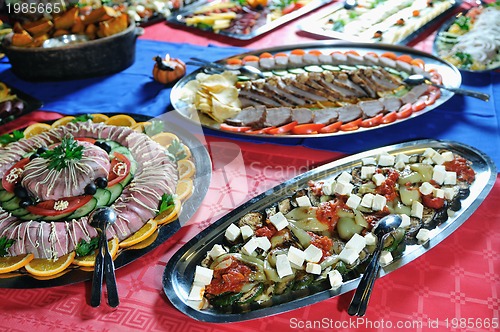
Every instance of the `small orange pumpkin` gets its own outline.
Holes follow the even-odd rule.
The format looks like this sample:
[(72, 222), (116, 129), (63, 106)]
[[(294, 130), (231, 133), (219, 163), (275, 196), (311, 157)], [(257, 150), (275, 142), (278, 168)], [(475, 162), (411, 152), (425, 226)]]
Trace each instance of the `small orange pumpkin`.
[(153, 76), (154, 80), (160, 83), (165, 84), (174, 83), (186, 74), (186, 66), (184, 62), (180, 59), (172, 58), (167, 54), (163, 60), (160, 56), (156, 56), (154, 59), (156, 63), (155, 64), (153, 70)]

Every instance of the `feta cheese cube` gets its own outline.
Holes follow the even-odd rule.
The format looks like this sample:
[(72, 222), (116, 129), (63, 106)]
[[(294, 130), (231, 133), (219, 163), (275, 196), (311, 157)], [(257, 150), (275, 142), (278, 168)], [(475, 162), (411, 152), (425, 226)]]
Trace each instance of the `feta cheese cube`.
[(306, 266), (306, 272), (309, 273), (317, 275), (321, 274), (321, 265), (314, 263), (312, 263), (308, 262)]
[(438, 154), (438, 152), (432, 148), (428, 148), (422, 153), (423, 157), (426, 157), (431, 158), (436, 154)]
[(422, 160), (421, 163), (424, 164), (432, 165), (434, 164), (434, 160), (433, 162), (432, 158), (426, 158)]
[(373, 175), (372, 180), (375, 184), (376, 186), (380, 186), (386, 179), (386, 178), (383, 174), (379, 173), (377, 173)]
[(362, 179), (366, 179), (371, 178), (374, 173), (375, 173), (376, 169), (376, 167), (374, 166), (362, 166), (360, 175)]
[(349, 184), (352, 179), (352, 175), (349, 173), (345, 171), (343, 171), (338, 177), (336, 180), (338, 183), (342, 183)]
[(456, 172), (450, 171), (446, 171), (446, 172), (443, 184), (444, 183), (445, 184), (451, 185), (455, 185), (456, 183), (457, 177)]
[(434, 188), (433, 192), (433, 196), (437, 198), (444, 198), (444, 191), (443, 189), (435, 188)]
[(393, 258), (391, 252), (387, 251), (382, 251), (381, 255), (380, 256), (379, 261), (381, 265), (386, 265), (392, 262)]
[(364, 236), (366, 244), (367, 245), (375, 245), (377, 242), (377, 238), (372, 232), (368, 233)]
[(424, 182), (420, 185), (419, 190), (422, 195), (429, 195), (433, 192), (434, 186), (428, 182)]
[(353, 249), (359, 254), (363, 249), (366, 245), (366, 239), (362, 236), (356, 233), (355, 233), (347, 243), (346, 242), (345, 248), (352, 249)]
[(358, 254), (357, 250), (346, 248), (344, 248), (340, 253), (338, 257), (338, 258), (344, 262), (349, 265), (353, 264), (358, 258), (359, 256), (359, 252)]
[(403, 153), (401, 153), (395, 156), (395, 163), (402, 162), (406, 164), (407, 163), (409, 163), (410, 157), (407, 155)]
[(350, 195), (347, 201), (346, 200), (346, 205), (350, 208), (354, 210), (358, 207), (361, 202), (361, 197), (360, 197), (356, 195)]
[(251, 256), (257, 248), (259, 243), (258, 242), (256, 239), (257, 238), (251, 238), (251, 239), (247, 241), (247, 242), (242, 248), (243, 253), (244, 253), (247, 255)]
[(299, 206), (312, 206), (309, 197), (306, 195), (295, 198), (297, 203), (298, 205)]
[(293, 273), (290, 263), (287, 257), (287, 255), (283, 254), (281, 254), (276, 256), (276, 266), (277, 272), (279, 277), (282, 278), (286, 276), (294, 274)]
[(436, 182), (441, 185), (443, 184), (446, 176), (446, 173), (445, 166), (441, 165), (438, 165), (434, 166), (432, 179)]
[(329, 180), (324, 182), (322, 187), (322, 191), (324, 195), (333, 195), (334, 193), (335, 181), (333, 180)]
[(287, 256), (289, 261), (294, 264), (300, 267), (303, 265), (305, 258), (305, 252), (293, 246), (289, 248), (288, 254)]
[(364, 195), (360, 204), (360, 205), (364, 207), (371, 208), (372, 206), (373, 200), (375, 196), (373, 194), (369, 193), (368, 193)]
[(240, 228), (234, 224), (232, 224), (226, 229), (225, 233), (225, 237), (231, 242), (234, 242), (239, 236), (241, 233)]
[(223, 246), (219, 244), (215, 244), (212, 248), (210, 252), (209, 251), (209, 256), (213, 259), (214, 259), (226, 253), (227, 252)]
[(430, 236), (430, 230), (422, 228), (417, 232), (416, 238), (420, 243), (424, 242), (428, 240)]
[(241, 227), (240, 226), (240, 230), (243, 240), (245, 240), (253, 236), (254, 232), (252, 228), (250, 226), (246, 225), (245, 225)]
[(259, 248), (260, 248), (265, 251), (269, 250), (271, 247), (271, 243), (267, 237), (263, 236), (261, 237), (257, 237), (255, 238), (257, 242)]
[(415, 200), (412, 203), (411, 211), (410, 215), (417, 218), (422, 219), (423, 213), (423, 206), (419, 201)]
[(397, 161), (394, 166), (395, 168), (399, 170), (403, 170), (406, 166), (406, 163), (402, 161)]
[(330, 283), (332, 289), (336, 289), (340, 287), (342, 284), (343, 283), (342, 276), (338, 270), (333, 270), (329, 272), (328, 271), (328, 276)]
[(284, 216), (282, 212), (278, 212), (270, 217), (269, 219), (271, 223), (275, 226), (278, 231), (282, 230), (283, 229), (288, 226), (289, 223), (285, 216)]
[(365, 165), (376, 165), (377, 163), (375, 158), (371, 157), (366, 157), (368, 158), (362, 158), (362, 164)]
[(442, 156), (442, 155), (438, 153), (431, 157), (431, 159), (438, 165), (442, 165), (445, 161), (445, 160)]
[(395, 157), (393, 155), (387, 154), (380, 154), (378, 160), (378, 165), (381, 166), (390, 166), (394, 165), (395, 161)]
[(373, 199), (372, 205), (371, 209), (375, 211), (379, 211), (383, 210), (386, 205), (386, 201), (387, 201), (386, 197), (378, 194), (376, 194)]
[(188, 296), (188, 300), (197, 301), (202, 301), (205, 290), (205, 286), (204, 285), (200, 285), (195, 283), (192, 287), (190, 292)]
[(338, 182), (337, 183), (335, 187), (335, 192), (340, 195), (350, 195), (354, 187), (354, 185), (350, 183)]
[(304, 257), (307, 262), (309, 262), (316, 263), (320, 261), (323, 255), (323, 254), (322, 250), (312, 244), (308, 246), (304, 251), (305, 256)]
[(405, 228), (410, 226), (411, 222), (411, 220), (409, 216), (405, 214), (400, 214), (402, 221), (400, 225), (401, 228)]
[(446, 151), (441, 154), (441, 155), (445, 162), (452, 161), (454, 158), (454, 156), (452, 152), (450, 151)]
[(444, 197), (448, 200), (452, 200), (454, 197), (456, 193), (455, 189), (453, 188), (445, 188), (443, 189), (444, 193)]
[(213, 276), (213, 270), (202, 266), (196, 266), (194, 278), (194, 282), (197, 284), (202, 285), (206, 285), (210, 284)]

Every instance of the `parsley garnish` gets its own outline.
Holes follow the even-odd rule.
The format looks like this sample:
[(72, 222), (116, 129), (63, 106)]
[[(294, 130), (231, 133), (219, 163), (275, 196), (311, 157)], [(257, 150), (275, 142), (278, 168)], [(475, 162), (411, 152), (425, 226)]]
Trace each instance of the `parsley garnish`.
[(460, 52), (456, 52), (455, 55), (461, 62), (464, 67), (468, 67), (473, 64), (473, 60), (471, 55), (467, 53)]
[(179, 140), (174, 140), (168, 148), (167, 147), (168, 154), (171, 160), (176, 162), (187, 157), (184, 148), (182, 144), (180, 144)]
[(158, 214), (159, 214), (172, 208), (175, 206), (174, 200), (172, 195), (168, 194), (163, 194), (159, 205), (159, 210)]
[(10, 248), (15, 241), (14, 239), (8, 239), (6, 238), (8, 237), (4, 236), (0, 238), (0, 256), (5, 256), (7, 253), (7, 249)]
[(162, 121), (154, 120), (152, 120), (150, 125), (147, 125), (144, 129), (145, 134), (151, 137), (164, 131), (164, 124)]
[(23, 138), (25, 138), (24, 137), (23, 133), (17, 130), (15, 130), (10, 134), (5, 134), (0, 136), (0, 144), (5, 145), (10, 143), (15, 142)]
[(88, 242), (83, 239), (78, 243), (75, 249), (76, 255), (79, 257), (87, 256), (88, 255), (93, 254), (96, 249), (98, 249), (99, 241), (99, 237), (95, 237), (88, 241)]
[(74, 140), (73, 136), (67, 135), (61, 142), (61, 144), (56, 147), (52, 150), (48, 150), (39, 156), (43, 158), (50, 160), (48, 167), (49, 169), (53, 169), (60, 170), (66, 168), (69, 160), (80, 160), (83, 155), (83, 146), (78, 144), (76, 140)]
[(454, 23), (458, 25), (462, 30), (468, 31), (470, 27), (470, 18), (465, 16), (460, 16), (460, 17), (456, 19)]
[(74, 123), (81, 122), (85, 122), (89, 120), (93, 120), (93, 116), (90, 114), (83, 114), (85, 115), (78, 116), (74, 118), (71, 122)]

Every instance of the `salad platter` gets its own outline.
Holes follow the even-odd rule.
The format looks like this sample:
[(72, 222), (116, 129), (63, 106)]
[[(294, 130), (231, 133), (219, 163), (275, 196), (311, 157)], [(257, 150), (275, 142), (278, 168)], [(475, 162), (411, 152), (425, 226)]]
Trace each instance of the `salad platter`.
[(320, 36), (359, 42), (368, 42), (394, 44), (406, 44), (429, 27), (433, 23), (446, 15), (459, 5), (459, 1), (449, 0), (429, 1), (425, 0), (409, 1), (387, 0), (383, 1), (366, 0), (357, 2), (351, 6), (344, 5), (344, 2), (340, 2), (330, 10), (315, 15), (301, 23), (300, 27), (303, 31)]
[[(89, 115), (63, 117), (51, 124), (37, 123), (28, 127), (22, 132), (16, 131), (10, 134), (11, 142), (4, 145), (1, 152), (5, 163), (18, 150), (33, 149), (32, 145), (25, 146), (25, 141), (41, 147), (10, 167), (2, 166), (2, 181), (0, 219), (2, 256), (0, 260), (0, 288), (27, 288), (50, 287), (90, 280), (92, 276), (96, 245), (95, 230), (87, 225), (88, 213), (100, 206), (112, 206), (117, 212), (119, 218), (112, 228), (108, 228), (108, 245), (113, 256), (115, 268), (119, 268), (146, 254), (164, 242), (183, 226), (197, 210), (207, 191), (211, 173), (211, 163), (208, 153), (199, 140), (190, 133), (174, 124), (138, 116), (93, 114)], [(65, 173), (75, 162), (79, 165), (72, 173), (87, 169), (85, 165), (104, 164), (110, 163), (108, 177), (98, 177), (85, 186), (86, 181), (81, 180), (79, 186), (66, 187), (64, 183), (54, 182), (53, 189), (39, 191), (37, 185), (32, 185), (30, 180), (36, 179), (40, 171), (48, 172), (44, 179), (52, 179), (54, 171), (62, 172), (58, 178), (66, 178)], [(166, 172), (165, 176), (144, 187), (152, 176), (149, 172), (155, 169), (156, 177)], [(44, 149), (43, 140), (56, 141), (63, 132), (62, 143), (49, 145)], [(149, 196), (160, 189), (163, 193), (159, 202)], [(55, 156), (61, 148), (66, 149), (66, 159)], [(38, 164), (48, 162), (47, 168), (38, 170)], [(152, 161), (138, 163), (137, 159), (148, 157)], [(83, 195), (73, 192), (81, 187), (85, 190)], [(10, 261), (25, 257), (16, 265)], [(100, 172), (101, 167), (92, 166), (95, 172)], [(85, 176), (93, 177), (90, 171), (85, 171)], [(65, 160), (73, 154), (74, 160)]]
[[(470, 217), (488, 194), (496, 180), (496, 168), (490, 158), (474, 148), (457, 142), (429, 140), (419, 140), (371, 150), (335, 161), (300, 175), (257, 196), (214, 223), (182, 247), (168, 262), (163, 277), (164, 291), (171, 303), (184, 314), (201, 321), (221, 323), (255, 319), (292, 310), (343, 294), (356, 288), (374, 245), (372, 230), (378, 220), (389, 213), (400, 214), (403, 221), (400, 227), (392, 233), (392, 240), (385, 242), (380, 276), (384, 276), (421, 256), (448, 236)], [(380, 195), (367, 205), (364, 197)], [(427, 176), (433, 180), (427, 183), (424, 168), (432, 170)], [(406, 202), (410, 190), (414, 196), (412, 202)], [(367, 185), (376, 188), (374, 192), (366, 191)], [(374, 173), (366, 175), (369, 167)], [(386, 179), (377, 184), (378, 177)], [(218, 282), (222, 276), (227, 283)], [(447, 193), (441, 197), (440, 189)]]
[(475, 7), (460, 13), (444, 23), (438, 31), (433, 44), (433, 54), (440, 57), (456, 66), (460, 70), (468, 72), (481, 72), (485, 71), (496, 70), (500, 68), (500, 41), (499, 37), (500, 15), (500, 7), (497, 2), (490, 5)]
[[(222, 74), (205, 73), (202, 67), (180, 80), (172, 90), (171, 99), (174, 109), (184, 117), (207, 128), (243, 136), (287, 138), (294, 137), (320, 137), (350, 134), (389, 126), (412, 119), (428, 112), (442, 104), (452, 97), (453, 93), (423, 85), (408, 87), (403, 80), (410, 75), (417, 73), (450, 87), (460, 87), (461, 75), (455, 67), (435, 56), (403, 46), (353, 43), (337, 41), (325, 41), (306, 44), (269, 48), (236, 55), (218, 62), (228, 69)], [(236, 69), (243, 64), (259, 68), (263, 73), (265, 79), (248, 79)]]

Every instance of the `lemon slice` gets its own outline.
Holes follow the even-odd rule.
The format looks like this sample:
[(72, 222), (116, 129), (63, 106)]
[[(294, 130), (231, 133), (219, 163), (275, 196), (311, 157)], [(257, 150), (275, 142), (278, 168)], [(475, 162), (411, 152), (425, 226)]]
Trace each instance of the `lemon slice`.
[(69, 123), (76, 118), (73, 116), (66, 116), (57, 120), (53, 123), (52, 123), (51, 127), (53, 128), (57, 128), (57, 127), (65, 125)]
[(1, 257), (0, 260), (0, 273), (6, 273), (14, 271), (19, 269), (23, 267), (27, 264), (34, 258), (34, 254), (26, 254), (28, 255), (23, 255), (8, 257)]
[(150, 123), (152, 122), (140, 122), (138, 123), (137, 123), (130, 128), (134, 130), (135, 131), (140, 133), (144, 133), (146, 127), (152, 124)]
[(178, 199), (182, 201), (186, 200), (188, 198), (192, 195), (194, 189), (193, 182), (191, 179), (183, 179), (178, 182), (176, 190), (176, 194)]
[(178, 161), (178, 169), (179, 179), (185, 179), (193, 177), (194, 174), (196, 169), (194, 163), (189, 160), (186, 159)]
[(190, 150), (186, 145), (182, 144), (183, 147), (185, 152), (186, 157), (182, 159), (184, 160), (189, 159), (192, 155)]
[(105, 124), (109, 125), (120, 126), (133, 127), (136, 123), (136, 122), (131, 116), (123, 114), (119, 114), (111, 117), (105, 121)]
[(96, 123), (106, 122), (109, 118), (108, 116), (103, 114), (97, 113), (95, 114), (91, 114), (92, 116), (92, 120), (95, 124)]
[(51, 127), (49, 124), (41, 123), (36, 123), (27, 127), (24, 131), (24, 133), (23, 133), (25, 138), (29, 138), (37, 135), (51, 129)]
[(175, 198), (174, 201), (174, 207), (171, 208), (166, 210), (159, 214), (154, 218), (154, 221), (159, 225), (165, 224), (170, 222), (176, 219), (181, 209), (182, 203), (181, 205), (181, 201), (179, 198)]
[(175, 134), (171, 133), (162, 132), (151, 137), (151, 139), (158, 143), (164, 147), (168, 147), (174, 140), (178, 140), (179, 142), (179, 139)]
[[(96, 253), (92, 254), (80, 257), (75, 257), (73, 264), (75, 265), (87, 267), (93, 267), (95, 263)], [(118, 252), (119, 246), (119, 242), (118, 238), (114, 238), (108, 241), (108, 248), (112, 259), (116, 259), (115, 258)]]
[(24, 266), (27, 271), (31, 274), (37, 276), (43, 277), (52, 276), (57, 274), (65, 270), (73, 261), (75, 256), (75, 252), (73, 251), (68, 254), (60, 257), (55, 261), (48, 259), (38, 259), (38, 258), (31, 260), (28, 264)]
[(142, 241), (146, 239), (154, 233), (157, 229), (157, 222), (152, 219), (150, 219), (147, 223), (142, 226), (139, 230), (123, 241), (119, 243), (119, 248), (124, 248), (129, 247)]

